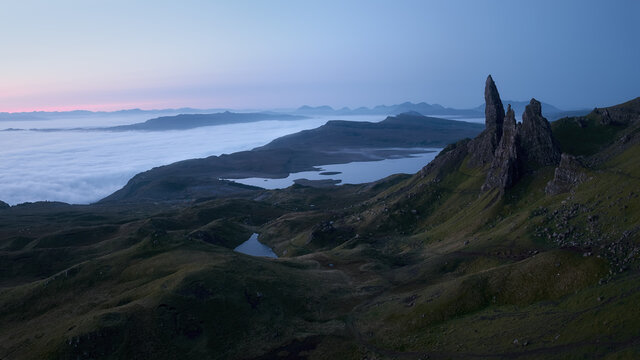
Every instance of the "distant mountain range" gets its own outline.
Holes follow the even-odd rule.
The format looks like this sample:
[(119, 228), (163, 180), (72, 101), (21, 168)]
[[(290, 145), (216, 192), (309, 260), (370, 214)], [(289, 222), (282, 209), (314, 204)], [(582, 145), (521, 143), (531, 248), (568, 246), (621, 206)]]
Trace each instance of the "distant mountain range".
[(182, 130), (200, 127), (239, 123), (243, 123), (270, 120), (298, 120), (306, 118), (305, 116), (273, 113), (235, 113), (226, 111), (221, 113), (205, 114), (182, 114), (174, 116), (165, 116), (152, 119), (139, 123), (128, 125), (124, 125), (107, 128), (105, 130), (120, 131), (139, 130), (152, 131), (175, 130)]
[[(516, 115), (519, 116), (524, 112), (526, 106), (529, 105), (529, 101), (522, 101), (504, 100), (503, 103), (505, 107), (510, 104)], [(565, 111), (545, 102), (541, 102), (543, 114), (553, 114), (560, 113)], [(473, 109), (483, 114), (485, 109), (485, 104), (483, 104)], [(590, 110), (585, 111), (589, 112)]]
[(396, 115), (412, 111), (425, 115), (455, 115), (475, 117), (476, 116), (483, 116), (483, 113), (475, 109), (457, 109), (444, 107), (438, 104), (430, 104), (423, 102), (418, 103), (404, 102), (405, 103), (387, 106), (388, 105), (379, 105), (372, 108), (362, 107), (352, 109), (345, 107), (338, 109), (334, 109), (327, 105), (315, 107), (306, 105), (296, 109), (294, 113), (308, 115), (324, 115), (328, 116), (335, 115)]
[[(372, 108), (364, 107), (353, 109), (346, 107), (335, 109), (327, 105), (314, 107), (306, 105), (300, 107), (293, 112), (296, 114), (330, 116), (347, 115), (396, 115), (408, 112), (417, 112), (424, 115), (443, 116), (478, 117), (484, 117), (484, 104), (471, 109), (459, 109), (446, 107), (436, 104), (404, 102), (404, 103), (393, 105), (380, 105)], [(543, 114), (550, 120), (555, 120), (562, 117), (586, 115), (590, 110), (586, 109), (566, 111), (558, 108), (550, 104), (542, 102)], [(527, 101), (521, 101), (505, 100), (504, 105), (510, 104), (517, 116), (520, 116), (529, 102)]]
[[(304, 105), (294, 110), (280, 110), (276, 113), (271, 111), (255, 111), (260, 113), (271, 114), (283, 113), (308, 116), (337, 116), (360, 115), (396, 115), (412, 111), (428, 116), (484, 117), (484, 104), (470, 109), (459, 109), (447, 107), (437, 104), (404, 102), (400, 104), (390, 105), (380, 105), (373, 107), (360, 107), (352, 109), (348, 107), (337, 109), (327, 105), (315, 106)], [(200, 109), (185, 107), (174, 109), (156, 109), (150, 110), (132, 109), (113, 111), (94, 111), (82, 110), (45, 112), (47, 111), (21, 112), (10, 113), (6, 112), (0, 112), (0, 121), (21, 120), (42, 120), (62, 118), (85, 117), (122, 116), (149, 115), (149, 117), (166, 115), (173, 116), (187, 114), (202, 114), (219, 113), (231, 111), (231, 109), (222, 108), (208, 109)], [(550, 121), (561, 117), (586, 115), (591, 109), (583, 109), (566, 111), (547, 103), (542, 102), (543, 113)], [(517, 116), (521, 115), (529, 101), (521, 101), (505, 100), (504, 105), (511, 104)]]
[[(143, 122), (126, 125), (121, 125), (109, 127), (73, 128), (46, 128), (28, 129), (32, 131), (48, 132), (67, 131), (154, 131), (177, 130), (186, 130), (200, 127), (253, 122), (271, 120), (291, 121), (305, 119), (306, 116), (291, 114), (284, 114), (267, 112), (255, 113), (237, 113), (227, 111), (223, 112), (206, 114), (181, 114), (170, 116), (164, 116), (151, 119)], [(7, 128), (0, 131), (21, 131), (26, 129), (18, 128)]]
[(172, 115), (183, 114), (197, 114), (219, 112), (228, 111), (229, 109), (222, 108), (210, 109), (199, 109), (184, 107), (185, 108), (153, 109), (149, 110), (135, 109), (129, 109), (113, 111), (95, 111), (83, 110), (61, 111), (44, 111), (22, 112), (0, 112), (0, 121), (29, 120), (43, 120), (63, 118), (101, 117), (108, 116), (126, 116), (143, 115), (156, 116), (166, 114)]

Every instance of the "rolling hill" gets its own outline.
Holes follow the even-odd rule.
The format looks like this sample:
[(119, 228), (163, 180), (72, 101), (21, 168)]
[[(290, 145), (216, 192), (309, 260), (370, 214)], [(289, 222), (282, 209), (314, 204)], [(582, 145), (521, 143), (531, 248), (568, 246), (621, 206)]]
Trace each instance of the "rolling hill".
[[(235, 197), (190, 199), (179, 202), (118, 202), (81, 206), (42, 203), (0, 209), (0, 357), (16, 359), (198, 359), (205, 358), (238, 359), (486, 358), (495, 359), (638, 358), (640, 349), (640, 217), (640, 98), (615, 106), (595, 110), (585, 116), (563, 118), (551, 124), (542, 115), (540, 103), (533, 98), (525, 108), (522, 124), (515, 124), (513, 108), (504, 108), (492, 78), (486, 80), (486, 126), (479, 135), (450, 144), (416, 175), (395, 175), (374, 183), (320, 189), (298, 185), (275, 191), (256, 190)], [(257, 258), (232, 251), (254, 232), (279, 255), (278, 259)]]

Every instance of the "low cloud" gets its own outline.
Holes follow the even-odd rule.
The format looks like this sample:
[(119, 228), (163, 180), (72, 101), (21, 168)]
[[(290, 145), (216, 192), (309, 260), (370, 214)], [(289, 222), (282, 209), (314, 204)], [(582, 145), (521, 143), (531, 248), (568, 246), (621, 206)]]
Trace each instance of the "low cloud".
[[(44, 132), (38, 131), (0, 131), (0, 159), (0, 199), (12, 205), (20, 203), (46, 200), (85, 204), (97, 201), (122, 187), (135, 174), (159, 166), (186, 159), (198, 158), (250, 149), (265, 144), (275, 138), (291, 133), (320, 126), (328, 119), (308, 119), (296, 121), (268, 121), (240, 124), (215, 126), (179, 131), (150, 132), (134, 131), (127, 132), (71, 131)], [(65, 126), (87, 126), (86, 122), (50, 120), (45, 123), (39, 122), (37, 127), (57, 128), (62, 122)], [(132, 119), (113, 118), (90, 124), (92, 126), (101, 126), (137, 122)], [(31, 128), (24, 122), (22, 128)], [(381, 117), (367, 120), (380, 121)]]

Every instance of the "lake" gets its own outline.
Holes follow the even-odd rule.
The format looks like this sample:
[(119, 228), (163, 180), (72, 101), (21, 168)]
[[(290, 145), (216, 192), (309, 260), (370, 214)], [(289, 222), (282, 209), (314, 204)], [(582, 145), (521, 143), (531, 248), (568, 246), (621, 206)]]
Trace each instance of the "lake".
[(258, 238), (260, 234), (253, 233), (248, 240), (243, 243), (234, 249), (234, 251), (253, 256), (258, 256), (274, 258), (279, 257), (269, 247), (259, 242)]
[(281, 189), (293, 185), (295, 180), (299, 179), (316, 180), (340, 180), (340, 184), (357, 184), (370, 182), (378, 180), (393, 174), (401, 173), (408, 174), (414, 174), (436, 157), (441, 149), (437, 148), (431, 148), (427, 149), (416, 149), (416, 152), (421, 151), (430, 151), (428, 152), (412, 154), (410, 157), (386, 159), (377, 161), (357, 162), (342, 164), (320, 165), (318, 171), (309, 171), (294, 173), (285, 178), (276, 179), (255, 177), (239, 179), (227, 179), (243, 184), (261, 187), (267, 189)]

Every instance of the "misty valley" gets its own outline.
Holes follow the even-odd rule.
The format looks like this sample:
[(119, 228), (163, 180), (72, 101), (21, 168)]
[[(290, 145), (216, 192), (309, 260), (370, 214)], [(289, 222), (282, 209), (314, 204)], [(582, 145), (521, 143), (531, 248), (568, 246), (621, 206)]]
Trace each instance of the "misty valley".
[[(517, 121), (512, 104), (503, 105), (491, 75), (485, 83), (485, 124), (422, 115), (414, 110), (393, 115), (338, 120), (307, 114), (303, 118), (227, 123), (184, 129), (123, 130), (79, 129), (67, 119), (69, 129), (54, 129), (56, 119), (47, 121), (42, 130), (6, 130), (0, 136), (14, 147), (5, 151), (2, 195), (9, 201), (0, 208), (0, 350), (10, 358), (176, 358), (278, 359), (283, 358), (560, 358), (633, 352), (637, 348), (640, 314), (634, 305), (640, 298), (637, 288), (640, 262), (638, 180), (640, 176), (640, 99), (549, 122), (542, 114), (542, 103), (532, 98)], [(224, 122), (228, 113), (196, 117)], [(33, 179), (22, 179), (26, 167)]]
[(123, 1), (3, 1), (0, 13), (0, 254), (0, 360), (517, 360), (640, 359), (640, 88), (640, 1), (366, 0)]

